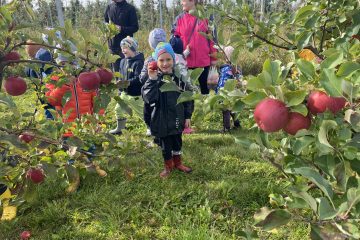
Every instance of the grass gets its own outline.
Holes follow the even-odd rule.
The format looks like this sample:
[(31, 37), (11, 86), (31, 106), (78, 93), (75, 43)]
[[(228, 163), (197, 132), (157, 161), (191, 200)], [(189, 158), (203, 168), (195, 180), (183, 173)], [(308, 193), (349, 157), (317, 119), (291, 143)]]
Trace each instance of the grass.
[[(240, 232), (247, 224), (251, 224), (254, 212), (268, 203), (268, 195), (272, 192), (278, 192), (282, 186), (277, 180), (279, 174), (272, 166), (260, 159), (257, 154), (235, 144), (233, 136), (246, 137), (246, 132), (238, 130), (231, 135), (225, 135), (207, 131), (200, 131), (196, 134), (184, 137), (184, 161), (194, 168), (194, 173), (187, 175), (177, 172), (172, 173), (170, 179), (162, 180), (157, 175), (162, 168), (161, 153), (157, 147), (148, 149), (145, 153), (131, 156), (124, 161), (133, 162), (131, 169), (135, 176), (130, 177), (124, 173), (123, 169), (117, 169), (109, 172), (108, 177), (102, 179), (95, 175), (88, 175), (82, 180), (80, 188), (75, 194), (68, 196), (64, 194), (64, 186), (60, 186), (55, 179), (51, 179), (38, 187), (36, 200), (21, 207), (17, 218), (11, 222), (0, 223), (0, 239), (17, 239), (21, 231), (30, 229), (35, 239), (197, 239), (240, 239)], [(275, 234), (271, 235), (271, 239), (300, 239), (309, 232), (305, 226), (293, 224)], [(140, 124), (140, 119), (134, 119), (130, 124)], [(138, 139), (145, 137), (141, 134), (137, 134)], [(269, 234), (263, 234), (264, 238)]]

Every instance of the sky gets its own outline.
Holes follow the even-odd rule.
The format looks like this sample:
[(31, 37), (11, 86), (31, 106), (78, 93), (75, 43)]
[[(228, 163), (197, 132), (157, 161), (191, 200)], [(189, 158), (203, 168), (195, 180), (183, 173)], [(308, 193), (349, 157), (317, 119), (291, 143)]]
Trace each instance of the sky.
[[(134, 0), (135, 5), (138, 7), (140, 7), (142, 0)], [(81, 0), (79, 1), (83, 4), (85, 4), (90, 1), (91, 2), (94, 0)], [(172, 0), (164, 0), (169, 7), (172, 3)], [(71, 1), (69, 0), (63, 0), (64, 5), (68, 4)], [(106, 1), (108, 0), (99, 0), (102, 1)], [(107, 2), (111, 2), (111, 0), (110, 0)]]

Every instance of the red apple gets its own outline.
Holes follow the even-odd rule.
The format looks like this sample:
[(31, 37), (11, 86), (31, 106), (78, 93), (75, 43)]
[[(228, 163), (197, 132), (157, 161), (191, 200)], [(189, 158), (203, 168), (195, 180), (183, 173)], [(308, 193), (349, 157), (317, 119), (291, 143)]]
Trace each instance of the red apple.
[(342, 97), (330, 97), (329, 100), (328, 105), (328, 109), (334, 114), (335, 114), (344, 108), (346, 104), (346, 99)]
[(100, 68), (95, 71), (98, 73), (98, 74), (101, 80), (101, 84), (105, 84), (105, 85), (110, 83), (113, 78), (113, 73), (107, 69), (103, 68)]
[(156, 71), (158, 69), (157, 62), (155, 61), (153, 61), (148, 64), (148, 68), (153, 71)]
[(26, 174), (26, 178), (31, 180), (32, 182), (36, 184), (40, 183), (44, 181), (45, 176), (42, 169), (36, 168), (32, 168), (28, 170)]
[(5, 90), (8, 94), (13, 96), (17, 96), (21, 95), (25, 93), (27, 88), (27, 85), (24, 79), (20, 77), (16, 76), (9, 76), (5, 81), (4, 86)]
[(13, 61), (20, 60), (21, 57), (19, 53), (15, 51), (10, 51), (12, 52), (7, 53), (4, 58), (5, 61)]
[(81, 88), (82, 88), (85, 90), (95, 90), (99, 88), (100, 86), (100, 82), (101, 82), (99, 74), (96, 72), (83, 72), (78, 77)]
[(276, 99), (266, 98), (259, 103), (256, 107), (254, 113), (254, 117), (257, 124), (263, 131), (268, 132), (275, 132), (285, 127), (288, 122), (289, 118), (289, 111), (285, 104), (281, 101)]
[(306, 117), (299, 113), (295, 112), (291, 112), (289, 116), (289, 120), (287, 124), (283, 130), (289, 134), (294, 135), (300, 130), (303, 129), (309, 129), (309, 128), (311, 124), (311, 120), (309, 116), (307, 117)]
[(27, 143), (31, 142), (35, 137), (34, 134), (25, 132), (26, 133), (21, 133), (23, 134), (19, 135), (19, 140), (23, 141)]
[(21, 239), (24, 240), (28, 240), (31, 236), (31, 232), (29, 231), (23, 231), (20, 235)]
[(325, 92), (319, 91), (312, 91), (308, 98), (307, 105), (308, 108), (312, 114), (316, 115), (316, 114), (325, 112), (329, 103), (329, 97)]

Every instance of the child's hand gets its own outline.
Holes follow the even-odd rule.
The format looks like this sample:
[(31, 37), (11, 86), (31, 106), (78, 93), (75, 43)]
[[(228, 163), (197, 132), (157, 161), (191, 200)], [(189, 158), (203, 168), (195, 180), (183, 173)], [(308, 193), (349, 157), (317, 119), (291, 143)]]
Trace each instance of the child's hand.
[(154, 61), (155, 62), (150, 62), (148, 65), (148, 72), (149, 78), (153, 80), (157, 79), (157, 74), (158, 72), (156, 62)]
[(189, 119), (185, 119), (185, 128), (190, 128), (191, 126), (191, 120)]

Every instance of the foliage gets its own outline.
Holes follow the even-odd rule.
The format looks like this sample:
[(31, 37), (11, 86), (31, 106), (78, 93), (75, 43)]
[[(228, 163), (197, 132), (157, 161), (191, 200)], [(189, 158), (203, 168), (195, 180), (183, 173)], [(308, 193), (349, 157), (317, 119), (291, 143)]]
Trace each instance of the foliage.
[[(261, 74), (247, 78), (247, 95), (239, 97), (236, 101), (243, 101), (246, 109), (254, 107), (263, 99), (268, 97), (278, 99), (286, 103), (289, 110), (307, 116), (307, 95), (313, 90), (319, 89), (327, 92), (329, 99), (344, 97), (347, 103), (345, 109), (333, 112), (329, 111), (312, 116), (312, 124), (309, 130), (301, 130), (294, 136), (279, 134), (270, 135), (261, 131), (253, 139), (237, 140), (240, 144), (260, 151), (264, 159), (268, 160), (283, 173), (287, 187), (283, 194), (271, 194), (270, 199), (273, 209), (261, 209), (255, 216), (255, 226), (267, 232), (286, 224), (291, 218), (309, 224), (311, 228), (310, 238), (315, 239), (357, 239), (360, 235), (359, 229), (360, 183), (359, 170), (360, 160), (358, 139), (359, 131), (359, 83), (360, 74), (358, 37), (360, 26), (359, 1), (339, 1), (311, 0), (295, 12), (274, 13), (264, 22), (257, 22), (248, 5), (242, 1), (224, 1), (222, 5), (214, 9), (223, 21), (220, 23), (218, 40), (221, 54), (223, 45), (232, 44), (236, 49), (232, 59), (237, 59), (243, 47), (255, 49), (266, 45), (270, 50), (283, 49), (293, 54), (293, 61), (284, 65), (281, 61), (269, 59), (264, 62)], [(204, 102), (204, 109), (212, 106), (212, 100), (221, 96), (210, 96)], [(194, 14), (200, 17), (208, 17), (203, 8), (199, 8)], [(304, 49), (313, 53), (314, 57), (309, 59), (300, 51)], [(230, 96), (226, 96), (222, 101), (235, 102)], [(230, 30), (230, 38), (224, 38)]]
[[(106, 109), (112, 98), (117, 97), (118, 88), (124, 88), (119, 84), (111, 83), (100, 87), (95, 98), (94, 115), (84, 115), (71, 124), (61, 121), (68, 113), (63, 115), (57, 109), (49, 110), (54, 117), (53, 121), (46, 119), (43, 107), (47, 105), (48, 99), (45, 95), (48, 90), (46, 84), (51, 83), (54, 76), (58, 78), (56, 87), (61, 87), (65, 84), (72, 84), (73, 79), (83, 72), (89, 72), (101, 67), (105, 67), (114, 62), (117, 57), (110, 54), (107, 45), (107, 39), (113, 36), (117, 28), (111, 24), (98, 23), (99, 36), (91, 35), (84, 27), (74, 31), (71, 24), (68, 20), (63, 28), (45, 29), (40, 32), (29, 34), (28, 29), (32, 24), (17, 24), (12, 17), (16, 10), (25, 8), (30, 18), (35, 19), (31, 6), (27, 1), (14, 1), (0, 7), (0, 84), (13, 75), (24, 75), (24, 63), (30, 68), (39, 73), (41, 68), (53, 67), (53, 73), (46, 76), (39, 74), (40, 78), (30, 77), (24, 77), (28, 86), (27, 93), (29, 104), (27, 108), (22, 107), (17, 98), (4, 92), (0, 92), (0, 108), (2, 113), (0, 117), (0, 182), (1, 186), (7, 186), (12, 192), (10, 205), (19, 205), (25, 201), (33, 202), (36, 189), (34, 185), (26, 176), (26, 172), (33, 167), (40, 168), (48, 178), (59, 176), (66, 180), (64, 184), (71, 188), (73, 183), (79, 179), (79, 174), (84, 175), (85, 167), (92, 161), (95, 165), (102, 164), (119, 165), (124, 155), (133, 149), (131, 139), (125, 142), (119, 141), (113, 136), (107, 133), (107, 128), (104, 123), (105, 117), (98, 113), (102, 109)], [(16, 51), (23, 53), (22, 47), (40, 46), (50, 51), (55, 60), (60, 56), (68, 58), (62, 65), (54, 61), (46, 62), (34, 59), (28, 59), (24, 54), (18, 59), (7, 59), (8, 53)], [(119, 103), (125, 102), (134, 109), (130, 114), (139, 112), (137, 104), (133, 99), (118, 98)], [(35, 138), (27, 143), (20, 141), (19, 136), (25, 133), (29, 134)], [(71, 97), (71, 92), (67, 92), (62, 99), (61, 104), (65, 105)], [(70, 132), (74, 135), (66, 140), (62, 134)], [(143, 148), (145, 143), (140, 144)]]

